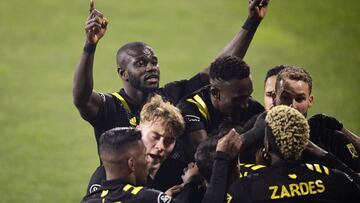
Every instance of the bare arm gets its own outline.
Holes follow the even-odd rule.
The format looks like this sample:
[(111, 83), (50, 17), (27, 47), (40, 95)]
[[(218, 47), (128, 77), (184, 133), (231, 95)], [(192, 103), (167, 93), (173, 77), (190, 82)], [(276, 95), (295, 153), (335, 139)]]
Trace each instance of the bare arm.
[[(230, 41), (216, 57), (217, 58), (231, 55), (232, 56), (236, 56), (242, 58), (244, 57), (247, 51), (251, 41), (252, 40), (257, 28), (261, 21), (265, 16), (267, 12), (267, 6), (270, 0), (249, 0), (249, 15), (245, 23), (242, 27), (239, 33), (236, 34), (234, 38)], [(202, 73), (208, 74), (208, 68), (205, 68)]]
[(94, 4), (93, 0), (90, 0), (90, 14), (86, 22), (85, 27), (86, 37), (87, 35), (86, 41), (81, 59), (79, 64), (76, 69), (74, 78), (73, 87), (73, 101), (75, 105), (78, 109), (84, 119), (88, 119), (96, 115), (102, 102), (101, 98), (93, 89), (93, 65), (96, 46), (99, 40), (104, 36), (108, 22), (106, 18), (104, 18), (102, 14), (94, 8)]

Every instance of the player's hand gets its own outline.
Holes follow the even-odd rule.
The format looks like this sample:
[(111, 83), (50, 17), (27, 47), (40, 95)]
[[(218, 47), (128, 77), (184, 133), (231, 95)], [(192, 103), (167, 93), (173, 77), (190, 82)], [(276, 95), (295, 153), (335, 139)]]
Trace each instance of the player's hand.
[(189, 163), (187, 167), (184, 169), (184, 173), (181, 177), (183, 181), (183, 183), (184, 185), (191, 182), (192, 180), (196, 178), (196, 176), (200, 175), (200, 174), (199, 170), (197, 166), (194, 162), (190, 162), (192, 163)]
[(102, 13), (95, 9), (93, 0), (90, 0), (90, 13), (86, 21), (85, 26), (85, 30), (87, 37), (87, 42), (89, 43), (96, 44), (105, 34), (107, 28), (108, 22), (108, 20), (104, 17)]
[(176, 185), (172, 187), (167, 190), (166, 190), (165, 194), (169, 196), (173, 197), (178, 194), (178, 193), (182, 191), (183, 187), (183, 184), (178, 184), (180, 185)]
[(264, 18), (266, 14), (268, 9), (268, 5), (270, 1), (271, 0), (249, 0), (248, 3), (249, 13), (249, 17), (257, 19), (261, 19), (260, 20)]
[(219, 140), (216, 149), (216, 151), (221, 151), (227, 154), (232, 158), (235, 158), (239, 153), (244, 140), (243, 141), (243, 137), (238, 134), (235, 129), (231, 129), (226, 135)]

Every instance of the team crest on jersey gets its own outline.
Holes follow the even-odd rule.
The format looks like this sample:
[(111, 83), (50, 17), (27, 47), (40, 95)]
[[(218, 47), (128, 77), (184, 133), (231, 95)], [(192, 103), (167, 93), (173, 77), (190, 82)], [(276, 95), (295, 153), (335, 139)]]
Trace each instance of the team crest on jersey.
[(96, 191), (100, 188), (101, 185), (99, 184), (94, 184), (90, 186), (89, 193), (92, 193)]
[(346, 145), (349, 151), (352, 156), (352, 158), (358, 158), (359, 156), (353, 144), (351, 143)]
[(157, 202), (160, 203), (170, 203), (171, 201), (171, 197), (167, 195), (164, 193), (160, 193), (157, 199)]

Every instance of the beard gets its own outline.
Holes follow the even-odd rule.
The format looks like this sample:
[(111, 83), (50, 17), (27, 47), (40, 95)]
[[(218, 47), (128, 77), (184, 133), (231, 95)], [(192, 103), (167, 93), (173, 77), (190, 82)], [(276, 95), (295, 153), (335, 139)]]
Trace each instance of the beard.
[(160, 84), (152, 85), (148, 85), (146, 80), (144, 79), (148, 76), (146, 75), (145, 75), (141, 77), (137, 77), (132, 74), (129, 73), (129, 81), (130, 85), (134, 87), (135, 88), (147, 93), (153, 92), (154, 90), (158, 89), (159, 85)]

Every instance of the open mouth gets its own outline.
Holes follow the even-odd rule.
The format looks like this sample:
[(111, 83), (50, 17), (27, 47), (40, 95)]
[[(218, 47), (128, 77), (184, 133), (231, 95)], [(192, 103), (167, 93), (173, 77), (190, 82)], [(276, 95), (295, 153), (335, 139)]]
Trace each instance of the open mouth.
[(152, 154), (148, 154), (148, 156), (150, 159), (150, 161), (155, 162), (160, 162), (161, 158), (161, 156), (160, 155)]
[(159, 76), (155, 74), (152, 74), (145, 77), (145, 79), (146, 81), (151, 82), (158, 82), (159, 80)]

